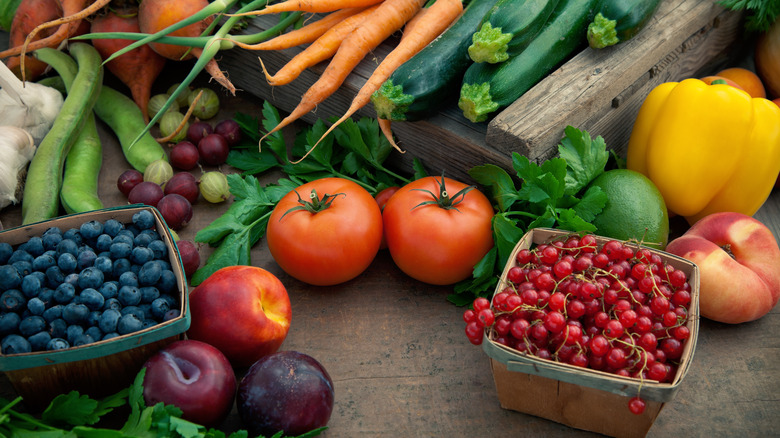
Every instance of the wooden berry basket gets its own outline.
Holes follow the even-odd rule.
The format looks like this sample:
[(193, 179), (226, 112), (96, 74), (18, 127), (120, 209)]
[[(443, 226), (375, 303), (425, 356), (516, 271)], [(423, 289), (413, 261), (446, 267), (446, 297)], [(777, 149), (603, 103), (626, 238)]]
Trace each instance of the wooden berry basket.
[[(691, 300), (687, 325), (690, 331), (690, 336), (685, 345), (676, 376), (670, 384), (619, 376), (609, 373), (543, 359), (523, 353), (495, 342), (486, 330), (482, 345), (489, 358), (501, 408), (527, 413), (545, 418), (573, 427), (616, 437), (642, 437), (646, 435), (665, 403), (672, 400), (689, 368), (695, 351), (699, 325), (699, 268), (692, 262), (668, 253), (648, 248), (654, 253), (660, 255), (663, 261), (684, 272), (691, 286)], [(543, 228), (535, 228), (526, 233), (516, 246), (503, 272), (495, 293), (503, 290), (508, 270), (515, 265), (515, 257), (520, 250), (553, 240), (570, 232)], [(628, 408), (628, 401), (639, 393), (647, 404), (644, 413), (640, 415), (632, 414)], [(599, 246), (611, 239), (596, 236)]]
[(143, 210), (149, 210), (154, 214), (157, 230), (168, 249), (169, 262), (177, 280), (177, 288), (179, 293), (180, 315), (173, 319), (134, 333), (63, 350), (7, 355), (0, 354), (0, 371), (4, 372), (18, 394), (28, 408), (35, 410), (43, 409), (56, 395), (74, 390), (95, 397), (101, 397), (112, 394), (130, 385), (146, 360), (157, 351), (174, 341), (182, 338), (183, 333), (189, 328), (190, 322), (187, 282), (179, 253), (170, 230), (159, 212), (154, 208), (140, 204), (60, 217), (50, 220), (0, 231), (0, 242), (6, 242), (14, 246), (27, 241), (30, 237), (42, 235), (45, 230), (55, 226), (65, 230), (76, 227), (89, 220), (105, 221), (113, 218), (124, 223), (130, 223), (134, 214)]

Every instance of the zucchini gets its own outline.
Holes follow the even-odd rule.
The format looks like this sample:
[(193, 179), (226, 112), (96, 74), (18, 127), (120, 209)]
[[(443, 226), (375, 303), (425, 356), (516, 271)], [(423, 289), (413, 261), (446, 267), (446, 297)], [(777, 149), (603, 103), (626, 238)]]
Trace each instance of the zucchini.
[(559, 2), (559, 0), (499, 0), (486, 16), (481, 28), (473, 34), (472, 44), (468, 49), (469, 56), (475, 62), (499, 63), (505, 61), (511, 56), (523, 50), (543, 27)]
[(395, 121), (411, 121), (422, 120), (435, 114), (448, 103), (454, 103), (457, 97), (453, 91), (462, 80), (465, 70), (472, 63), (467, 53), (467, 48), (471, 41), (471, 36), (479, 27), (485, 14), (499, 0), (471, 0), (461, 16), (441, 35), (418, 53), (395, 70), (388, 80), (372, 95), (371, 99), (378, 117)]
[(505, 62), (497, 64), (481, 63), (473, 63), (466, 71), (460, 93), (458, 105), (465, 117), (474, 122), (484, 122), (491, 114), (508, 106), (575, 52), (586, 45), (586, 29), (595, 13), (595, 9), (600, 0), (561, 0), (544, 27), (525, 49)]
[(594, 49), (599, 49), (620, 43), (633, 37), (646, 26), (660, 5), (661, 0), (603, 0), (592, 23), (588, 25), (587, 36), (589, 46)]

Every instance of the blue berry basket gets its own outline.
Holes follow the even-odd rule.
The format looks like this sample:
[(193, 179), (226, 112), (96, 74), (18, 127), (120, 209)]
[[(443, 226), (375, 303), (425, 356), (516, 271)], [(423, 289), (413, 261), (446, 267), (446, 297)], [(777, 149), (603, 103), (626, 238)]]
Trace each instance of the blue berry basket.
[(145, 209), (153, 214), (156, 230), (167, 249), (168, 261), (175, 276), (179, 315), (173, 318), (134, 332), (82, 345), (59, 350), (11, 354), (0, 354), (0, 371), (3, 371), (28, 408), (36, 410), (44, 408), (56, 395), (73, 390), (95, 397), (106, 396), (130, 385), (146, 360), (152, 355), (170, 343), (182, 338), (190, 323), (187, 281), (179, 253), (171, 232), (161, 215), (155, 208), (143, 205), (130, 205), (59, 217), (54, 219), (4, 230), (0, 234), (0, 241), (16, 246), (35, 236), (40, 236), (51, 227), (58, 227), (63, 231), (93, 220), (103, 222), (114, 219), (126, 224), (131, 223), (133, 215)]
[[(491, 367), (501, 408), (517, 411), (548, 419), (572, 427), (617, 437), (645, 437), (665, 403), (672, 400), (689, 368), (694, 354), (699, 326), (699, 270), (694, 263), (666, 252), (645, 247), (660, 256), (664, 262), (686, 273), (691, 289), (691, 300), (688, 311), (687, 326), (690, 332), (675, 376), (671, 382), (667, 383), (622, 376), (537, 357), (495, 342), (496, 334), (493, 330), (486, 329), (483, 337), (482, 348), (490, 358)], [(555, 229), (537, 228), (527, 232), (515, 247), (504, 270), (494, 295), (504, 290), (509, 269), (516, 265), (515, 258), (519, 251), (543, 243), (547, 243), (572, 233)], [(628, 408), (628, 400), (638, 395), (647, 402), (645, 410), (641, 415), (632, 414)], [(596, 236), (599, 247), (610, 239)], [(636, 248), (638, 244), (630, 244)]]

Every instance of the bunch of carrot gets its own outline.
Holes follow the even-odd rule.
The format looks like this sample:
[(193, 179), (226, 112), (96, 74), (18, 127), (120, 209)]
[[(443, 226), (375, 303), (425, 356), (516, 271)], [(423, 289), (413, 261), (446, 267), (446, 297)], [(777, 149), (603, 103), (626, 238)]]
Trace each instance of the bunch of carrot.
[[(306, 114), (334, 93), (363, 58), (394, 33), (403, 30), (403, 35), (398, 44), (377, 67), (359, 91), (346, 112), (323, 136), (327, 135), (339, 124), (353, 115), (370, 101), (370, 97), (392, 73), (397, 68), (430, 43), (461, 15), (463, 8), (462, 0), (436, 0), (428, 7), (424, 7), (426, 0), (311, 0), (287, 0), (244, 15), (254, 15), (298, 11), (320, 13), (327, 13), (324, 18), (259, 44), (238, 46), (249, 49), (262, 50), (279, 50), (310, 43), (308, 47), (290, 60), (274, 75), (269, 74), (261, 63), (266, 78), (271, 85), (282, 85), (293, 81), (304, 70), (329, 58), (330, 62), (317, 81), (305, 92), (296, 108), (275, 127), (261, 138), (260, 143), (269, 135), (283, 128)], [(392, 137), (387, 128), (382, 130), (392, 143)]]

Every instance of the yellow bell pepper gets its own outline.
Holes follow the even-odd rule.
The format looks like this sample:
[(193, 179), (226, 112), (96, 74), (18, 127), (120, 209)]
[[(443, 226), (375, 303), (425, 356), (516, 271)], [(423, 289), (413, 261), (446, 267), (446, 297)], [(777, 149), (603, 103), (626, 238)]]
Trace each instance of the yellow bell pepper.
[(627, 168), (643, 173), (656, 185), (663, 196), (669, 211), (685, 217), (691, 225), (711, 212), (732, 211), (752, 216), (767, 199), (780, 172), (780, 108), (768, 99), (750, 97), (746, 92), (725, 84), (709, 85), (699, 79), (686, 79), (680, 82), (671, 82), (660, 84), (650, 92), (639, 111), (628, 145)]

